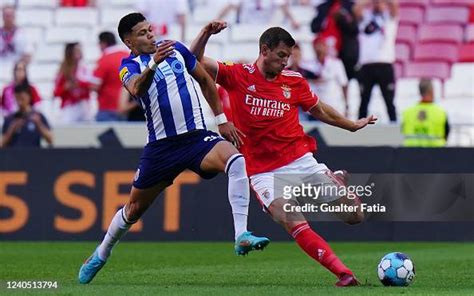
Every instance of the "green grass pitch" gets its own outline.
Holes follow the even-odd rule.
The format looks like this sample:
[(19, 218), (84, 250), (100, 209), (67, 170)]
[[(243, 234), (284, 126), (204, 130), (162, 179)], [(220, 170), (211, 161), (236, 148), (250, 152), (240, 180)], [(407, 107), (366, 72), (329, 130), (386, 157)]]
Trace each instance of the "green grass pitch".
[[(474, 295), (474, 243), (332, 243), (333, 248), (341, 258), (356, 274), (363, 286), (351, 288), (333, 288), (336, 278), (300, 251), (295, 243), (272, 242), (265, 251), (252, 252), (248, 257), (236, 257), (233, 252), (233, 246), (229, 243), (147, 243), (121, 242), (104, 268), (89, 285), (78, 285), (77, 272), (84, 259), (94, 250), (96, 243), (62, 242), (0, 242), (0, 295), (175, 295), (308, 295)], [(381, 257), (390, 251), (400, 251), (409, 255), (415, 263), (417, 275), (414, 283), (409, 288), (383, 287), (377, 278), (376, 267)], [(55, 290), (7, 290), (6, 280), (57, 280), (59, 287)]]

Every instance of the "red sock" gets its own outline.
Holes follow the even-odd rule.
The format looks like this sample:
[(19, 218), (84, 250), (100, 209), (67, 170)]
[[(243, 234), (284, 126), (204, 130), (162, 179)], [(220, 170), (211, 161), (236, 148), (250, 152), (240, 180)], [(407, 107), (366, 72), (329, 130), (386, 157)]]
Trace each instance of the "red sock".
[(332, 250), (326, 241), (316, 233), (312, 230), (308, 223), (301, 223), (293, 228), (291, 231), (291, 234), (294, 238), (298, 244), (307, 254), (318, 262), (334, 274), (339, 278), (344, 274), (348, 274), (353, 275), (352, 271), (345, 266)]

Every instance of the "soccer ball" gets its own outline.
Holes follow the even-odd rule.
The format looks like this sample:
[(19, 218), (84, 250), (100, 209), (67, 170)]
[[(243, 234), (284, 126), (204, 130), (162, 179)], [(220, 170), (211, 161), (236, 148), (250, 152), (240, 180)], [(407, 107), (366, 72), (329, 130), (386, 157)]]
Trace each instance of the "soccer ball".
[(411, 259), (406, 255), (402, 253), (397, 252), (393, 252), (385, 255), (381, 260), (378, 266), (378, 276), (383, 285), (388, 286), (407, 286), (414, 280), (415, 276), (415, 267)]

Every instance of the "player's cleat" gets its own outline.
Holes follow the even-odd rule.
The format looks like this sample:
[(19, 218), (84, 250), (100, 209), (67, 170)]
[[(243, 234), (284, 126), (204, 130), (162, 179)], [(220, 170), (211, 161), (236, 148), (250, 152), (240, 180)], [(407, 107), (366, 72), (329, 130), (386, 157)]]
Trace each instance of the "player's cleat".
[(78, 276), (80, 284), (86, 284), (90, 283), (95, 276), (105, 264), (106, 262), (98, 257), (98, 256), (97, 248), (92, 255), (87, 259), (81, 267), (79, 272), (79, 276)]
[(359, 286), (360, 284), (360, 283), (356, 278), (354, 275), (346, 274), (344, 274), (335, 285), (337, 287), (344, 287), (355, 286)]
[(269, 238), (263, 237), (257, 237), (252, 234), (252, 233), (247, 231), (241, 234), (236, 241), (235, 246), (235, 253), (238, 255), (245, 255), (249, 252), (253, 250), (263, 250), (270, 242)]

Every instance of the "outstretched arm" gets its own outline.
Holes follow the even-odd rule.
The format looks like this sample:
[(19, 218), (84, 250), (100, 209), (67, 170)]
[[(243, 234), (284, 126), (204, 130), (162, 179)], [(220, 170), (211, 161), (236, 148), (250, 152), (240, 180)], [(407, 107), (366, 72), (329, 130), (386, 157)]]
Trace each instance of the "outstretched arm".
[(369, 124), (373, 124), (377, 121), (376, 117), (372, 115), (369, 117), (360, 119), (356, 121), (353, 121), (346, 118), (329, 105), (319, 101), (320, 102), (309, 111), (312, 116), (327, 124), (338, 127), (353, 132), (363, 128)]
[(216, 117), (216, 124), (218, 127), (220, 134), (229, 141), (235, 144), (238, 149), (243, 142), (240, 136), (245, 136), (241, 131), (234, 127), (232, 123), (227, 121), (223, 111), (223, 107), (218, 94), (214, 80), (207, 74), (205, 70), (199, 62), (197, 62), (196, 66), (191, 74), (199, 83), (204, 96)]
[(205, 48), (209, 39), (212, 35), (217, 34), (223, 30), (227, 27), (227, 23), (222, 21), (212, 21), (203, 28), (198, 35), (193, 41), (190, 47), (190, 50), (196, 57), (200, 62), (204, 68), (215, 81), (218, 69), (218, 65), (216, 61), (210, 58), (204, 56)]

